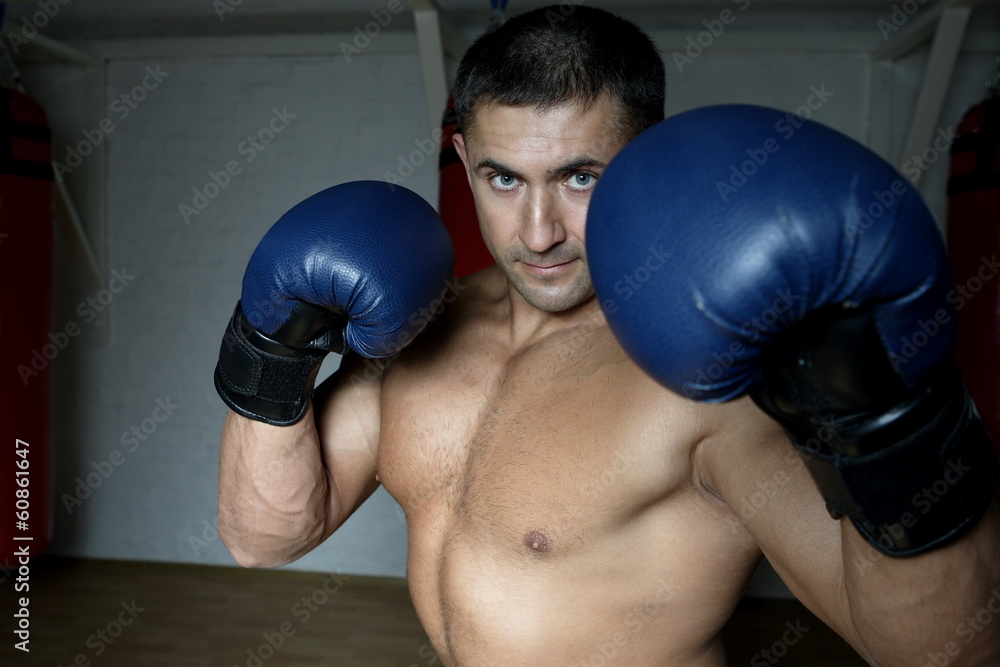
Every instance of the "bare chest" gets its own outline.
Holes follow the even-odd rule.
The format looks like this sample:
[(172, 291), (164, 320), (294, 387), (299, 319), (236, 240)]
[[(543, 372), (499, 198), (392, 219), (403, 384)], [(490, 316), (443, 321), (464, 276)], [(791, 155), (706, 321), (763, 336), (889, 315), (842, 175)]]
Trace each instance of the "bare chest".
[(489, 349), (467, 350), (465, 355), (398, 366), (387, 376), (383, 396), (379, 468), (381, 481), (413, 521), (432, 515), (438, 525), (512, 551), (565, 552), (586, 543), (608, 526), (618, 526), (635, 505), (650, 502), (684, 484), (690, 474), (685, 447), (670, 447), (687, 439), (683, 423), (673, 425), (658, 407), (662, 392), (617, 351), (587, 348), (557, 340), (512, 357), (492, 354)]
[[(484, 345), (443, 346), (440, 350), (420, 350), (389, 368), (383, 380), (378, 466), (381, 482), (405, 510), (409, 527), (408, 580), (416, 610), (445, 664), (538, 664), (538, 655), (557, 655), (576, 665), (594, 654), (596, 641), (621, 630), (622, 623), (648, 602), (650, 591), (671, 590), (655, 617), (630, 628), (630, 654), (624, 664), (663, 664), (670, 652), (706, 642), (733, 602), (727, 593), (705, 605), (705, 585), (731, 579), (736, 592), (744, 571), (717, 563), (728, 539), (692, 492), (692, 454), (702, 430), (698, 409), (667, 393), (632, 364), (606, 331), (577, 338), (559, 337), (511, 356)], [(704, 613), (692, 614), (689, 606), (697, 599)]]

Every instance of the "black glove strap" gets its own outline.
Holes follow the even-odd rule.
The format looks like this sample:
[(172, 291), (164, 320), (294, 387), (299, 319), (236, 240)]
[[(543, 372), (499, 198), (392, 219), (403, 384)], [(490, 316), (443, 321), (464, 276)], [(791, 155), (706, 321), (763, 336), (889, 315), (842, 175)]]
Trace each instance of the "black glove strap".
[[(786, 430), (810, 471), (833, 517), (849, 516), (859, 533), (880, 552), (897, 557), (917, 555), (944, 546), (970, 531), (987, 510), (997, 483), (997, 462), (991, 440), (958, 373), (951, 367), (944, 369), (920, 394), (888, 414), (860, 416), (844, 422), (829, 421), (818, 425), (807, 439), (801, 425), (785, 423)], [(753, 396), (766, 412), (773, 413), (764, 396)]]
[(274, 425), (283, 426), (297, 423), (306, 412), (320, 366), (329, 350), (318, 348), (291, 348), (268, 338), (255, 329), (244, 318), (238, 303), (222, 341), (219, 360), (214, 375), (216, 389), (223, 400), (229, 407), (242, 416)]

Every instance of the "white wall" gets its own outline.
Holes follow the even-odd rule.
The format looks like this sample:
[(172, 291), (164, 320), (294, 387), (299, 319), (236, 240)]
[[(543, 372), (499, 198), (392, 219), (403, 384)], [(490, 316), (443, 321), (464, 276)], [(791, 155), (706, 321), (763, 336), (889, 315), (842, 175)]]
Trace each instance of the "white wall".
[[(214, 536), (218, 439), (225, 410), (211, 383), (222, 331), (238, 297), (245, 263), (263, 232), (289, 207), (318, 190), (350, 179), (381, 178), (428, 133), (419, 70), (414, 58), (395, 55), (370, 55), (347, 64), (343, 59), (306, 57), (113, 61), (108, 69), (110, 101), (142, 82), (149, 67), (169, 74), (125, 118), (122, 104), (108, 107), (116, 129), (108, 136), (108, 266), (136, 277), (109, 303), (110, 331), (107, 345), (94, 344), (96, 330), (76, 308), (96, 291), (80, 288), (69, 254), (62, 248), (56, 330), (72, 319), (85, 330), (57, 359), (57, 491), (55, 553), (91, 557), (233, 563), (227, 551)], [(393, 501), (381, 490), (330, 542), (292, 567), (401, 576), (405, 563), (405, 527)], [(83, 100), (83, 79), (63, 66), (30, 71), (29, 86), (53, 111), (53, 123), (86, 127), (66, 99)], [(187, 204), (232, 160), (241, 170), (198, 215), (185, 220), (178, 206)], [(66, 507), (65, 494), (85, 496), (78, 488), (117, 449), (125, 460), (80, 503)], [(275, 110), (295, 116), (261, 152), (242, 142), (270, 124)], [(159, 401), (180, 406), (142, 443), (127, 433), (153, 415)], [(405, 183), (429, 199), (436, 198), (435, 168), (425, 163)], [(84, 135), (62, 131), (54, 159), (66, 164), (66, 142), (76, 145)]]
[[(232, 564), (229, 554), (214, 534), (218, 439), (225, 410), (211, 383), (223, 328), (236, 300), (245, 263), (266, 227), (297, 201), (331, 184), (363, 178), (380, 179), (430, 135), (414, 38), (411, 47), (387, 52), (371, 49), (347, 62), (339, 53), (326, 57), (123, 58), (108, 66), (108, 104), (143, 81), (150, 67), (169, 73), (125, 118), (120, 104), (107, 110), (116, 129), (107, 137), (107, 266), (137, 276), (110, 302), (106, 336), (76, 310), (97, 291), (85, 286), (64, 241), (60, 241), (56, 330), (75, 320), (85, 331), (57, 357), (56, 494), (70, 494), (118, 449), (125, 461), (70, 512), (57, 499), (54, 553), (86, 557)], [(804, 103), (815, 85), (835, 93), (814, 117), (863, 141), (870, 130), (868, 57), (860, 51), (801, 52), (769, 51), (761, 45), (749, 50), (709, 49), (681, 74), (671, 62), (670, 53), (683, 47), (683, 31), (658, 34), (669, 72), (668, 114), (709, 103), (748, 102), (793, 110)], [(405, 526), (394, 503), (382, 490), (326, 544), (289, 568), (400, 576), (405, 574)], [(83, 139), (86, 79), (67, 65), (27, 67), (27, 83), (49, 111), (55, 130), (55, 160), (65, 161), (66, 147)], [(993, 60), (982, 53), (962, 57), (940, 124), (953, 125), (965, 109), (982, 96), (981, 81)], [(892, 93), (899, 120), (893, 140), (899, 147), (925, 57), (919, 53), (899, 63)], [(242, 169), (200, 214), (186, 222), (178, 209), (232, 160)], [(276, 107), (296, 116), (252, 162), (238, 146), (268, 125)], [(123, 439), (133, 427), (152, 426), (158, 399), (180, 406), (131, 452)], [(436, 165), (423, 163), (406, 183), (429, 200), (436, 201)], [(928, 200), (943, 214), (944, 158), (927, 174)], [(88, 168), (87, 160), (66, 179), (81, 198), (79, 173)]]

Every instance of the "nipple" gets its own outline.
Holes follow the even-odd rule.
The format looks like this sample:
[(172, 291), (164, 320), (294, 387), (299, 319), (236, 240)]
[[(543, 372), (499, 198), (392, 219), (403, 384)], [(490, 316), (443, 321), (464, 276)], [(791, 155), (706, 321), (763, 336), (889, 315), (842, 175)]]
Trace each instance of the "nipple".
[(531, 530), (524, 536), (524, 544), (533, 551), (541, 553), (550, 551), (550, 544), (548, 538), (542, 533), (536, 530)]

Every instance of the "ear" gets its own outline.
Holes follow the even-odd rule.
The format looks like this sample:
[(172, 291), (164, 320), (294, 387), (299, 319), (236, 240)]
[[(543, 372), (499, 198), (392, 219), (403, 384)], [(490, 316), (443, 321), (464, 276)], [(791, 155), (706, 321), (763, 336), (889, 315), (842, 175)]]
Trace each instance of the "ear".
[(457, 153), (465, 168), (470, 187), (472, 186), (472, 174), (470, 169), (464, 135), (459, 133), (455, 133), (452, 140)]

